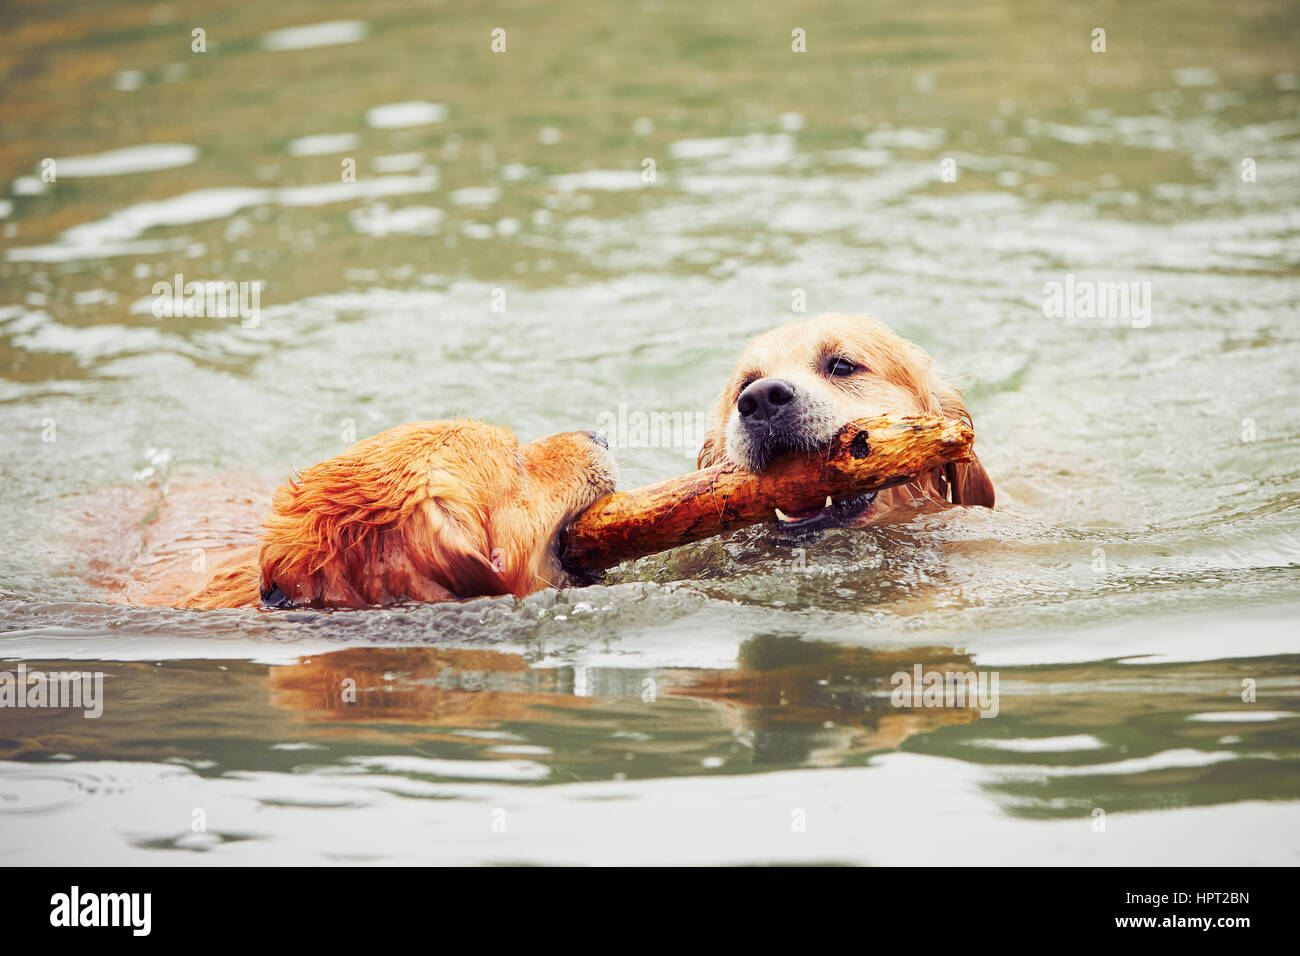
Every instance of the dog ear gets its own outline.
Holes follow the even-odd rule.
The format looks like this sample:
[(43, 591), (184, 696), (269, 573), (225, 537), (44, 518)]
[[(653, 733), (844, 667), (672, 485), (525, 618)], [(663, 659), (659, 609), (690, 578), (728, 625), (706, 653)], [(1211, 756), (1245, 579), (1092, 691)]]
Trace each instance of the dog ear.
[(388, 438), (314, 466), (276, 492), (271, 513), (265, 520), (259, 559), (263, 600), (277, 591), (288, 604), (356, 607), (410, 600), (431, 602), (510, 593), (502, 560), (493, 561), (484, 508), (467, 490), (454, 469), (435, 469), (403, 443)]
[[(969, 463), (951, 463), (944, 466), (943, 473), (948, 482), (950, 498), (954, 504), (994, 507), (995, 493), (992, 481), (979, 459), (973, 454)], [(961, 394), (955, 387), (936, 376), (932, 376), (931, 387), (943, 415), (947, 418), (963, 421), (973, 428), (973, 420), (963, 401)]]
[(970, 506), (975, 505), (993, 508), (995, 500), (994, 488), (990, 478), (977, 457), (973, 455), (970, 463), (951, 463), (944, 466), (944, 473), (948, 482), (951, 499), (954, 504)]
[(347, 515), (347, 521), (317, 521), (312, 530), (318, 537), (315, 553), (306, 553), (276, 536), (267, 541), (261, 554), (263, 600), (277, 588), (286, 606), (299, 603), (358, 607), (414, 600), (431, 603), (510, 593), (513, 589), (505, 578), (504, 555), (488, 556), (485, 535), (480, 527), (475, 535), (466, 530), (474, 518), (455, 514), (460, 510), (435, 499), (396, 523), (371, 523), (361, 510)]
[(720, 450), (724, 442), (716, 432), (711, 430), (705, 437), (697, 457), (697, 468), (702, 469), (710, 467), (722, 458)]
[(729, 385), (718, 397), (708, 415), (709, 427), (704, 437), (697, 459), (697, 468), (703, 469), (720, 463), (726, 460), (726, 427), (735, 400)]
[[(421, 554), (428, 576), (458, 599), (513, 593), (514, 588), (506, 581), (505, 554), (502, 550), (491, 551), (484, 532), (486, 521), (476, 516), (456, 513), (464, 509), (446, 507), (443, 502), (435, 500), (426, 507), (427, 531), (413, 532), (424, 538), (412, 551)], [(476, 533), (469, 531), (470, 526), (476, 529)]]

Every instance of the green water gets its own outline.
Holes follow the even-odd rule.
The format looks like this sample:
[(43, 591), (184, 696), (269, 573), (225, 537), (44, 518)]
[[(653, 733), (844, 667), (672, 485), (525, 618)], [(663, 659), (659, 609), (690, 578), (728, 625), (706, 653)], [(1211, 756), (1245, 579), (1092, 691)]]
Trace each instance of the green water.
[[(104, 713), (0, 708), (0, 861), (25, 862), (406, 862), (1295, 863), (1300, 849), (1300, 56), (1300, 15), (1287, 3), (924, 4), (304, 4), (27, 4), (0, 12), (0, 667), (103, 673)], [(618, 568), (604, 585), (515, 599), (344, 613), (178, 612), (105, 604), (165, 496), (227, 474), (274, 481), (401, 422), (460, 414), (507, 424), (525, 438), (662, 411), (689, 423), (710, 404), (747, 339), (789, 318), (800, 294), (808, 311), (869, 312), (923, 346), (965, 391), (1000, 507), (960, 510), (792, 545), (759, 528)], [(187, 279), (261, 283), (260, 320), (154, 317), (152, 287), (179, 273)], [(999, 675), (998, 711), (893, 706), (892, 676), (917, 666)], [(693, 468), (696, 435), (688, 428), (652, 436), (611, 433), (625, 487)], [(1058, 317), (1045, 307), (1045, 288), (1066, 281), (1139, 283), (1150, 309), (1116, 318)], [(270, 31), (365, 17), (321, 45)]]

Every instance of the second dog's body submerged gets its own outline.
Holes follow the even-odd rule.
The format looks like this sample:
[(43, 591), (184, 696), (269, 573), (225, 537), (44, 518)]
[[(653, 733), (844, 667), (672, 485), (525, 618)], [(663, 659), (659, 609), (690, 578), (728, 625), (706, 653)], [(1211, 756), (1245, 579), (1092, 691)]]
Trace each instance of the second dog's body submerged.
[(559, 434), (522, 446), (508, 430), (479, 422), (460, 420), (413, 423), (387, 430), (310, 469), (276, 491), (258, 546), (228, 560), (203, 586), (177, 603), (190, 608), (272, 606), (357, 607), (412, 601), (435, 602), (498, 594), (521, 595), (566, 581), (557, 557), (557, 533), (571, 517), (614, 487), (614, 464), (603, 444), (587, 431)]

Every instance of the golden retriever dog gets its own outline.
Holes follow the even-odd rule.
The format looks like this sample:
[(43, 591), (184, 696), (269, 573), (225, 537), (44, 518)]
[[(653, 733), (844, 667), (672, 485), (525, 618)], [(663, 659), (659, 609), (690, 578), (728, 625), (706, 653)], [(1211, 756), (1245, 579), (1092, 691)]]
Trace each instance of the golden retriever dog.
[[(760, 472), (771, 460), (790, 452), (815, 452), (825, 448), (845, 423), (855, 419), (890, 413), (939, 414), (974, 425), (957, 389), (934, 372), (929, 355), (873, 319), (836, 313), (791, 322), (761, 335), (746, 346), (709, 417), (706, 435), (698, 458), (700, 468), (728, 460), (749, 471)], [(830, 527), (866, 525), (890, 512), (913, 511), (931, 501), (994, 507), (993, 483), (976, 457), (970, 463), (941, 467), (905, 485), (831, 502), (818, 509), (775, 514), (784, 530), (809, 531)]]
[(435, 602), (505, 594), (522, 595), (568, 582), (558, 559), (558, 534), (577, 513), (614, 488), (614, 465), (604, 438), (593, 432), (560, 433), (522, 446), (509, 430), (472, 420), (411, 423), (384, 431), (311, 468), (275, 492), (257, 545), (235, 551), (199, 589), (178, 600), (160, 596), (176, 593), (175, 582), (152, 582), (155, 598), (138, 602), (202, 609), (258, 606), (355, 608), (408, 601)]

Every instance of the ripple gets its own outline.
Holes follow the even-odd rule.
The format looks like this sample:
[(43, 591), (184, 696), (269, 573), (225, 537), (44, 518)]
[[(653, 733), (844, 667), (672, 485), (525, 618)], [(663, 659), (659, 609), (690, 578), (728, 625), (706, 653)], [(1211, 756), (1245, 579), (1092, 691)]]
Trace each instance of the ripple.
[(418, 152), (406, 152), (376, 156), (371, 161), (371, 168), (376, 172), (385, 174), (416, 171), (422, 168), (426, 163), (425, 154)]
[(1021, 753), (1042, 753), (1087, 751), (1103, 749), (1107, 746), (1094, 736), (1087, 734), (1081, 734), (1056, 737), (1044, 738), (986, 739), (970, 741), (970, 746)]
[(310, 156), (334, 154), (354, 149), (359, 145), (359, 139), (355, 134), (342, 133), (340, 134), (322, 134), (308, 135), (291, 140), (286, 147), (289, 154), (293, 156)]
[(0, 815), (46, 814), (60, 812), (84, 803), (92, 797), (123, 793), (133, 788), (131, 783), (103, 770), (94, 769), (94, 765), (36, 765), (7, 763), (0, 765)]
[(549, 183), (553, 188), (563, 191), (585, 190), (602, 191), (627, 191), (641, 189), (647, 185), (639, 172), (632, 170), (588, 170), (580, 173), (558, 175), (550, 177)]
[(129, 244), (145, 230), (161, 226), (179, 226), (227, 218), (248, 207), (271, 204), (299, 207), (309, 207), (353, 200), (431, 191), (438, 186), (437, 175), (425, 173), (413, 176), (384, 176), (353, 182), (330, 182), (277, 189), (249, 187), (212, 188), (196, 190), (166, 199), (124, 207), (102, 219), (74, 226), (64, 232), (56, 244), (8, 249), (5, 258), (11, 262), (60, 262), (104, 257), (109, 254), (136, 254), (144, 252), (143, 243)]
[(1226, 711), (1208, 712), (1191, 715), (1186, 720), (1200, 722), (1233, 723), (1268, 722), (1295, 718), (1300, 715), (1294, 712), (1276, 711), (1247, 711)]
[(453, 204), (463, 206), (476, 206), (480, 207), (490, 205), (498, 201), (501, 196), (501, 189), (492, 185), (482, 187), (466, 187), (452, 191), (448, 197)]
[(262, 44), (265, 49), (273, 51), (286, 51), (355, 43), (364, 39), (368, 32), (366, 21), (350, 20), (324, 22), (272, 31), (263, 35)]
[(424, 101), (407, 101), (373, 107), (365, 113), (365, 122), (371, 127), (381, 129), (395, 129), (429, 125), (442, 122), (448, 117), (448, 110), (445, 105)]
[(438, 232), (445, 218), (444, 211), (435, 207), (423, 206), (409, 206), (392, 209), (382, 203), (368, 208), (352, 210), (348, 219), (357, 232), (380, 237), (391, 235), (431, 235)]
[(454, 760), (401, 756), (347, 758), (345, 762), (363, 767), (369, 770), (404, 775), (428, 776), (443, 778), (520, 782), (542, 781), (550, 776), (550, 769), (545, 765), (526, 760)]
[(71, 178), (87, 178), (130, 174), (168, 169), (192, 164), (198, 159), (199, 151), (197, 147), (185, 144), (146, 144), (118, 149), (96, 154), (60, 158), (56, 160), (57, 176)]
[[(1053, 767), (1050, 772), (1053, 777), (1086, 776), (1135, 775), (1167, 770), (1183, 770), (1200, 768), (1242, 759), (1241, 755), (1233, 752), (1209, 752), (1185, 748), (1164, 751), (1144, 757), (1127, 759), (1104, 764), (1090, 764), (1082, 766)], [(1041, 772), (1041, 768), (1016, 768), (1007, 768), (1010, 773), (1036, 774)]]

